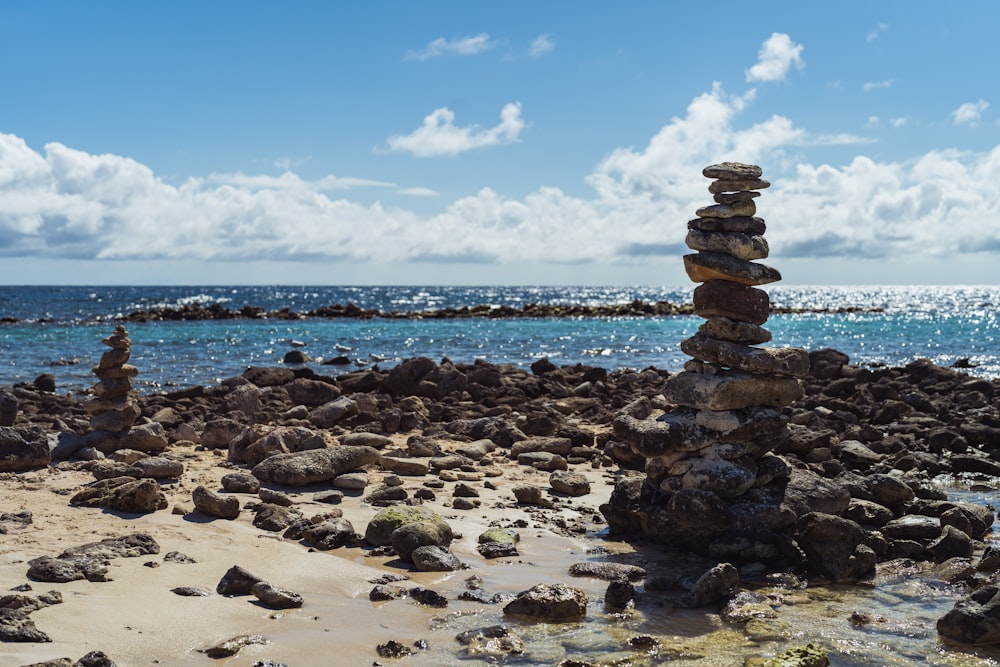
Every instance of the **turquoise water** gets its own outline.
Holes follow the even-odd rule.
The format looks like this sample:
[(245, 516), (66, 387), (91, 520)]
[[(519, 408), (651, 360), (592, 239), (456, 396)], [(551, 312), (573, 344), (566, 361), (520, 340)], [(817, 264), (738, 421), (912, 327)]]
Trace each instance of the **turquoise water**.
[[(657, 367), (677, 371), (686, 359), (677, 344), (695, 331), (701, 320), (692, 316), (632, 318), (548, 318), (429, 320), (244, 320), (128, 323), (140, 390), (208, 383), (241, 373), (247, 366), (280, 364), (292, 338), (306, 343), (304, 350), (316, 359), (330, 359), (340, 354), (334, 345), (349, 347), (350, 366), (316, 366), (322, 373), (335, 374), (371, 363), (374, 354), (383, 368), (415, 355), (466, 363), (479, 359), (525, 366), (544, 355), (557, 364), (585, 363), (610, 369)], [(405, 311), (483, 304), (521, 306), (527, 303), (579, 303), (591, 305), (664, 300), (676, 303), (690, 302), (691, 288), (651, 287), (105, 287), (0, 287), (0, 318), (16, 318), (16, 323), (0, 324), (0, 386), (32, 380), (42, 373), (53, 373), (60, 391), (76, 391), (93, 383), (90, 368), (104, 350), (99, 341), (113, 329), (113, 318), (136, 310), (193, 303), (220, 303), (234, 310), (247, 304), (274, 311), (287, 306), (297, 313), (336, 303), (354, 303), (364, 308)], [(764, 325), (772, 331), (775, 346), (789, 345), (813, 350), (831, 346), (848, 354), (854, 364), (901, 365), (924, 356), (944, 366), (966, 357), (976, 366), (968, 372), (984, 377), (1000, 377), (1000, 323), (997, 318), (1000, 287), (777, 287), (769, 290), (775, 305), (807, 309), (880, 308), (883, 312), (776, 314)]]

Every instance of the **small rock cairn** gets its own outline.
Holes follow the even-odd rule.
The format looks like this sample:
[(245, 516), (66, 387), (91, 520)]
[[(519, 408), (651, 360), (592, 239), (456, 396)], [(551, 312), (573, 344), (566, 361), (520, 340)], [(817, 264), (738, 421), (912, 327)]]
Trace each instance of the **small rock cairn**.
[(123, 435), (128, 432), (141, 413), (131, 379), (139, 372), (136, 367), (127, 363), (130, 357), (131, 345), (128, 333), (123, 325), (118, 325), (111, 336), (104, 338), (102, 342), (112, 349), (102, 354), (99, 363), (91, 370), (100, 380), (94, 387), (95, 397), (86, 406), (92, 428), (96, 432), (101, 432), (108, 439)]
[[(616, 421), (615, 429), (647, 463), (638, 513), (643, 533), (657, 540), (728, 556), (749, 550), (753, 556), (766, 556), (775, 542), (765, 534), (795, 518), (780, 517), (782, 489), (791, 469), (783, 459), (768, 452), (784, 439), (787, 420), (779, 410), (804, 395), (800, 377), (809, 371), (809, 359), (805, 349), (758, 347), (773, 338), (763, 326), (769, 315), (769, 295), (757, 286), (781, 280), (777, 269), (752, 261), (768, 257), (764, 220), (756, 216), (755, 200), (768, 185), (759, 166), (728, 162), (705, 167), (703, 175), (714, 180), (708, 187), (716, 203), (700, 208), (688, 225), (687, 246), (698, 252), (683, 257), (687, 275), (699, 285), (693, 295), (695, 313), (706, 320), (695, 335), (681, 342), (681, 351), (692, 357), (681, 372), (669, 378), (663, 392), (672, 409), (655, 420), (622, 414)], [(762, 539), (772, 546), (754, 548)]]

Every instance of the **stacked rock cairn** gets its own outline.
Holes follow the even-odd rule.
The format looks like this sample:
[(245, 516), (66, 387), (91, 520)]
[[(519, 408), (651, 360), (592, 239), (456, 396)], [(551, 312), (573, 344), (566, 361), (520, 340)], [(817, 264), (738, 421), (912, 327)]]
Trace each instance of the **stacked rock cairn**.
[(716, 203), (697, 209), (696, 218), (688, 223), (687, 246), (696, 252), (683, 257), (686, 273), (698, 285), (693, 294), (695, 313), (705, 319), (695, 335), (681, 342), (681, 351), (692, 357), (681, 372), (668, 378), (664, 392), (669, 411), (655, 419), (621, 415), (615, 423), (616, 433), (629, 441), (633, 451), (647, 459), (639, 509), (642, 531), (652, 538), (719, 555), (767, 556), (777, 540), (767, 534), (795, 517), (779, 517), (783, 485), (791, 470), (787, 462), (769, 452), (784, 439), (787, 421), (780, 410), (804, 395), (800, 377), (809, 371), (808, 353), (802, 349), (759, 347), (773, 338), (763, 326), (769, 316), (769, 295), (757, 286), (781, 280), (778, 270), (755, 261), (768, 257), (764, 220), (756, 216), (755, 200), (768, 185), (759, 166), (728, 162), (705, 167), (703, 175), (713, 180), (708, 188)]
[(102, 354), (99, 363), (91, 370), (100, 381), (93, 387), (95, 397), (86, 406), (90, 419), (90, 424), (95, 433), (105, 439), (115, 438), (128, 432), (141, 413), (131, 379), (139, 372), (136, 367), (127, 363), (131, 352), (131, 343), (124, 325), (118, 325), (111, 336), (104, 338), (101, 342), (112, 349)]

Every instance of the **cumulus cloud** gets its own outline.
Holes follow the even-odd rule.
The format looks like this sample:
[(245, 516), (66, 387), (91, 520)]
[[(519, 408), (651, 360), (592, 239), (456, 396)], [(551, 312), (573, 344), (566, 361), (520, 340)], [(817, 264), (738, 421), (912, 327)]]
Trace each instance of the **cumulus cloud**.
[(410, 196), (425, 197), (434, 197), (439, 196), (439, 193), (432, 189), (425, 187), (408, 187), (406, 188), (401, 188), (396, 191), (399, 194)]
[(529, 55), (532, 57), (539, 57), (548, 53), (549, 53), (555, 49), (555, 43), (549, 34), (541, 34), (533, 40), (529, 48)]
[(954, 124), (958, 125), (965, 124), (973, 126), (977, 125), (989, 105), (985, 100), (981, 99), (976, 102), (970, 102), (962, 104), (952, 112), (951, 116)]
[(863, 84), (862, 88), (864, 92), (869, 92), (875, 90), (890, 88), (895, 83), (895, 79), (888, 79), (878, 82), (867, 82)]
[(799, 70), (805, 66), (801, 55), (804, 47), (793, 42), (788, 34), (775, 32), (763, 44), (758, 54), (758, 62), (749, 68), (746, 72), (746, 81), (751, 82), (758, 81), (765, 82), (780, 81), (784, 79), (792, 66)]
[(445, 56), (464, 56), (473, 55), (487, 51), (497, 47), (499, 42), (491, 39), (488, 33), (481, 33), (473, 36), (467, 36), (450, 40), (441, 37), (434, 40), (422, 49), (407, 51), (404, 56), (404, 60), (413, 60), (422, 61)]
[[(1000, 218), (1000, 146), (984, 152), (933, 151), (902, 162), (881, 162), (860, 154), (844, 165), (812, 164), (797, 158), (798, 148), (819, 138), (780, 115), (749, 124), (741, 119), (754, 94), (728, 95), (718, 83), (663, 126), (643, 147), (614, 149), (593, 168), (587, 180), (593, 191), (575, 197), (556, 187), (541, 187), (523, 197), (508, 197), (490, 187), (446, 203), (434, 214), (419, 214), (403, 206), (358, 203), (330, 183), (389, 188), (389, 183), (331, 177), (310, 181), (290, 172), (278, 176), (214, 175), (169, 185), (144, 165), (122, 156), (91, 154), (51, 142), (39, 153), (15, 135), (0, 134), (0, 256), (134, 260), (271, 261), (321, 260), (329, 262), (464, 263), (663, 266), (666, 257), (684, 253), (685, 221), (710, 200), (701, 168), (716, 161), (737, 160), (761, 164), (774, 185), (757, 200), (759, 213), (768, 222), (773, 264), (780, 267), (782, 258), (879, 258), (915, 261), (1000, 251), (994, 220)], [(423, 188), (402, 188), (409, 195), (432, 195)]]
[(521, 103), (513, 102), (504, 106), (500, 113), (501, 121), (495, 126), (488, 129), (482, 129), (477, 126), (458, 127), (454, 123), (455, 113), (446, 107), (438, 108), (425, 117), (421, 126), (408, 135), (392, 136), (387, 139), (389, 150), (397, 152), (408, 152), (418, 157), (454, 156), (472, 150), (516, 142), (525, 125), (521, 115)]

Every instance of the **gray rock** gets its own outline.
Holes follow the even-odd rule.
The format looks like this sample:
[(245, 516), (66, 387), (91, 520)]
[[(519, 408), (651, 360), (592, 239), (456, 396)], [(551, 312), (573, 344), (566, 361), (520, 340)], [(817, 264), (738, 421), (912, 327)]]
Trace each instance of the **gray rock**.
[(231, 496), (224, 497), (200, 485), (192, 493), (192, 499), (196, 510), (213, 517), (232, 520), (238, 518), (240, 511), (240, 504), (238, 498)]
[(341, 395), (340, 389), (334, 385), (323, 381), (304, 378), (299, 378), (287, 384), (285, 388), (293, 405), (302, 405), (310, 407), (317, 407), (337, 400)]
[(19, 407), (17, 399), (15, 395), (9, 391), (5, 390), (0, 390), (0, 427), (9, 427), (14, 425)]
[(689, 607), (698, 607), (714, 603), (731, 595), (740, 582), (739, 574), (735, 567), (728, 563), (722, 563), (713, 567), (700, 576), (682, 600), (683, 604)]
[(392, 456), (382, 456), (379, 461), (380, 466), (384, 469), (400, 475), (413, 476), (420, 476), (428, 474), (430, 470), (429, 463), (417, 459), (396, 457)]
[(523, 617), (531, 620), (547, 622), (565, 622), (582, 620), (586, 617), (587, 597), (584, 591), (560, 584), (551, 585), (539, 584), (526, 591), (520, 592), (503, 610), (505, 615)]
[(255, 465), (268, 458), (277, 454), (294, 453), (326, 448), (328, 443), (322, 434), (312, 429), (300, 427), (281, 426), (267, 430), (263, 427), (255, 426), (241, 432), (238, 436), (228, 442), (228, 461), (235, 463), (244, 463)]
[(795, 348), (769, 348), (753, 347), (711, 338), (698, 334), (681, 342), (680, 347), (684, 353), (699, 360), (720, 365), (738, 371), (757, 374), (802, 377), (808, 373), (810, 364), (806, 350)]
[(309, 421), (318, 428), (331, 428), (335, 426), (344, 419), (358, 414), (359, 410), (356, 402), (348, 397), (342, 397), (324, 404), (318, 407), (309, 414)]
[(788, 377), (756, 375), (734, 371), (722, 371), (716, 375), (709, 375), (684, 371), (671, 376), (664, 385), (664, 395), (675, 404), (703, 410), (723, 411), (756, 406), (781, 407), (790, 405), (803, 396), (804, 390), (800, 380)]
[(25, 611), (18, 609), (0, 609), (0, 640), (7, 642), (34, 642), (38, 643), (51, 642), (49, 636), (38, 629)]
[(611, 581), (622, 579), (637, 581), (644, 579), (647, 573), (645, 569), (639, 566), (622, 563), (606, 562), (595, 562), (587, 561), (572, 564), (569, 569), (569, 575), (576, 577), (588, 577)]
[(307, 545), (322, 551), (343, 547), (352, 542), (357, 535), (351, 522), (341, 516), (324, 520), (305, 529), (302, 534), (302, 542)]
[(256, 508), (253, 524), (257, 528), (271, 532), (278, 532), (285, 529), (295, 520), (301, 518), (302, 514), (296, 510), (289, 507), (271, 503), (265, 502)]
[(972, 540), (966, 533), (952, 526), (944, 526), (939, 537), (929, 544), (926, 549), (932, 556), (935, 562), (942, 563), (952, 558), (971, 558), (974, 550), (974, 545)]
[(233, 565), (224, 575), (217, 585), (216, 592), (221, 595), (249, 595), (254, 585), (263, 580), (251, 573), (244, 568)]
[(370, 447), (356, 447), (341, 446), (298, 453), (279, 454), (264, 460), (253, 468), (252, 474), (262, 481), (287, 486), (301, 486), (312, 483), (331, 480), (345, 473), (353, 471), (363, 466), (377, 462), (380, 456), (378, 451)]
[(549, 452), (540, 451), (523, 453), (517, 456), (517, 464), (530, 466), (542, 471), (567, 470), (569, 465), (563, 456)]
[(770, 331), (756, 324), (731, 320), (727, 317), (715, 316), (708, 319), (699, 326), (698, 333), (709, 338), (728, 341), (746, 345), (762, 344), (772, 341), (772, 336)]
[(297, 593), (276, 587), (267, 582), (261, 581), (253, 585), (251, 592), (264, 606), (274, 609), (285, 609), (301, 607), (304, 603), (302, 596)]
[(243, 648), (250, 645), (265, 645), (269, 642), (262, 636), (258, 635), (241, 635), (229, 639), (202, 651), (207, 657), (216, 660), (235, 656)]
[(369, 477), (367, 472), (360, 471), (339, 475), (331, 481), (331, 486), (336, 489), (355, 490), (363, 490), (369, 485)]
[(295, 501), (287, 494), (281, 491), (267, 488), (261, 488), (258, 493), (259, 496), (262, 502), (277, 505), (284, 507), (290, 507), (295, 504)]
[(445, 547), (437, 545), (424, 545), (413, 549), (410, 554), (410, 559), (418, 571), (435, 572), (455, 571), (462, 568), (462, 563), (456, 556)]
[(939, 519), (935, 517), (916, 515), (907, 515), (888, 522), (883, 526), (881, 531), (888, 539), (905, 540), (928, 540), (937, 538), (941, 533), (941, 524)]
[(117, 477), (99, 481), (80, 491), (71, 498), (70, 504), (92, 507), (102, 507), (128, 513), (144, 514), (167, 508), (168, 504), (165, 495), (155, 481), (150, 479), (135, 479), (128, 477)]
[(224, 490), (231, 493), (257, 494), (261, 488), (259, 480), (251, 475), (243, 473), (227, 473), (221, 479), (221, 484)]
[(526, 484), (521, 484), (513, 486), (512, 491), (518, 503), (546, 507), (550, 507), (554, 504), (544, 493), (542, 488), (534, 485)]
[(591, 491), (590, 483), (584, 475), (576, 472), (560, 471), (555, 471), (550, 474), (549, 483), (553, 490), (559, 493), (574, 497), (586, 495)]
[(235, 387), (223, 397), (222, 402), (225, 409), (229, 412), (239, 411), (248, 416), (252, 417), (258, 413), (262, 409), (262, 404), (258, 387), (251, 383), (246, 383)]
[(47, 436), (42, 428), (35, 426), (27, 428), (18, 428), (11, 426), (0, 426), (0, 472), (16, 472), (44, 467), (51, 463), (51, 458)]
[(857, 523), (841, 517), (819, 513), (810, 513), (800, 518), (799, 523), (798, 543), (808, 558), (809, 568), (818, 574), (831, 580), (836, 583), (851, 583), (873, 572), (876, 562), (876, 556), (873, 550), (865, 544), (866, 538), (864, 531)]
[(389, 437), (375, 433), (361, 432), (344, 434), (340, 439), (340, 444), (347, 446), (366, 446), (381, 450), (392, 444), (393, 440)]
[(698, 251), (724, 253), (745, 260), (763, 259), (768, 257), (769, 251), (768, 243), (763, 236), (746, 234), (738, 232), (707, 232), (695, 229), (690, 229), (685, 239), (685, 243), (689, 248)]
[(177, 479), (183, 474), (184, 468), (183, 464), (179, 461), (174, 460), (161, 457), (148, 457), (137, 460), (131, 466), (138, 470), (141, 477), (145, 478), (160, 479)]
[(762, 175), (762, 170), (760, 166), (736, 162), (724, 162), (706, 166), (702, 171), (703, 176), (713, 179), (720, 179), (734, 181), (741, 181), (759, 179)]
[(954, 608), (937, 621), (937, 632), (945, 639), (962, 644), (981, 645), (1000, 643), (1000, 588), (996, 584), (981, 588), (957, 602)]
[(709, 280), (696, 287), (693, 293), (693, 303), (696, 315), (706, 318), (721, 316), (736, 321), (749, 322), (760, 326), (769, 319), (770, 301), (768, 293), (760, 289), (727, 280)]

